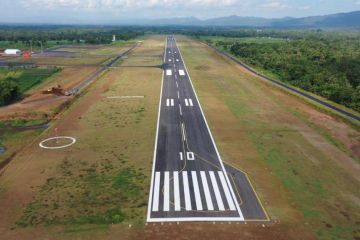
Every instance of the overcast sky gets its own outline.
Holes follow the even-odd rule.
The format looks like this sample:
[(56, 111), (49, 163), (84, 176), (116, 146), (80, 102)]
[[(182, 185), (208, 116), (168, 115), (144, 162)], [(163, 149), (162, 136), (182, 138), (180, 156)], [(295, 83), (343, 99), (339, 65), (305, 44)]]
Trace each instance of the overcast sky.
[(187, 17), (192, 16), (204, 19), (222, 16), (235, 15), (244, 16), (271, 17), (282, 17), (286, 16), (297, 17), (345, 12), (360, 10), (360, 0), (0, 0), (0, 22), (31, 23), (105, 23), (125, 19), (163, 18), (174, 17)]

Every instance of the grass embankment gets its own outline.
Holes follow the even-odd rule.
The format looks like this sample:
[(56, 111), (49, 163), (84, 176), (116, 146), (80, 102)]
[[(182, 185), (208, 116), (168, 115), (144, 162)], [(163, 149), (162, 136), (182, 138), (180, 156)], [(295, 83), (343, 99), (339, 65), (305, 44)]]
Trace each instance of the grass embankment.
[[(360, 214), (358, 183), (354, 178), (338, 165), (338, 161), (354, 161), (349, 154), (350, 150), (344, 151), (335, 143), (341, 142), (340, 133), (356, 143), (360, 136), (359, 131), (347, 125), (332, 119), (296, 98), (281, 91), (239, 69), (233, 62), (225, 60), (206, 47), (188, 39), (178, 38), (185, 61), (188, 67), (218, 145), (224, 160), (228, 161), (248, 172), (255, 184), (256, 188), (272, 219), (279, 219), (283, 234), (289, 234), (289, 238), (300, 239), (308, 239), (311, 233), (315, 234), (318, 239), (359, 239), (359, 221)], [(339, 129), (336, 137), (329, 128)]]
[[(42, 161), (51, 157), (51, 162), (56, 163), (54, 172), (38, 190), (33, 201), (27, 206), (23, 215), (17, 222), (18, 226), (64, 225), (71, 228), (85, 224), (108, 225), (115, 223), (143, 224), (147, 207), (149, 184), (152, 164), (153, 144), (156, 124), (161, 75), (161, 70), (154, 68), (123, 68), (111, 70), (95, 83), (66, 113), (56, 125), (60, 132), (76, 137), (78, 141), (74, 146), (59, 152), (47, 152), (38, 160)], [(143, 45), (135, 50), (134, 54), (144, 55), (149, 49), (153, 49), (156, 53), (152, 60), (161, 63), (162, 59), (158, 57), (163, 52), (163, 38), (159, 39), (147, 39)], [(106, 96), (123, 96), (144, 95), (144, 99), (107, 99)], [(125, 64), (132, 56), (122, 62)]]

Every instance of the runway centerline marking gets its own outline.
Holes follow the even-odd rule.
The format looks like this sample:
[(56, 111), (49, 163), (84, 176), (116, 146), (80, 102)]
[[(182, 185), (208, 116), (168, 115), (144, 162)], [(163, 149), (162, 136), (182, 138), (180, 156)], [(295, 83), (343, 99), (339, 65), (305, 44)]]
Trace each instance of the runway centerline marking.
[(182, 115), (182, 109), (180, 103), (179, 105), (179, 110), (181, 117)]

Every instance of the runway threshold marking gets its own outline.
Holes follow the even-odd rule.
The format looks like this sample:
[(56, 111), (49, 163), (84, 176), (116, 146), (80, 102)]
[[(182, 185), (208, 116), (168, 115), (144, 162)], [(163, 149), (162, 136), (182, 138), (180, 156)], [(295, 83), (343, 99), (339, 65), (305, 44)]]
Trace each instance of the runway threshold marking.
[(214, 210), (214, 206), (213, 206), (211, 197), (207, 180), (206, 176), (205, 171), (201, 171), (200, 173), (203, 187), (205, 196), (206, 203), (207, 205), (207, 209), (211, 211)]
[(225, 195), (229, 206), (230, 210), (236, 210), (236, 208), (232, 198), (226, 182), (224, 175), (222, 171), (218, 171), (218, 173), (222, 186), (224, 190)]
[(190, 195), (189, 187), (188, 176), (187, 172), (185, 171), (182, 172), (183, 178), (184, 195), (185, 197), (185, 209), (188, 210), (192, 210)]
[(173, 174), (174, 186), (174, 209), (175, 211), (179, 211), (181, 210), (180, 203), (180, 198), (179, 181), (179, 172), (177, 171), (176, 170)]
[(179, 75), (181, 76), (185, 76), (185, 74), (184, 70), (180, 70), (179, 68)]
[(171, 76), (172, 74), (172, 70), (168, 69), (167, 71), (166, 69), (166, 74), (167, 76)]
[(191, 172), (192, 176), (193, 184), (195, 197), (196, 205), (196, 209), (201, 211), (202, 210), (203, 210), (201, 199), (199, 187), (197, 177), (196, 171), (193, 171)]
[(210, 174), (210, 177), (214, 191), (216, 200), (219, 210), (225, 211), (223, 210), (225, 210), (224, 206), (219, 189), (214, 172), (211, 171), (209, 174)]
[(156, 172), (155, 177), (154, 195), (152, 210), (152, 211), (157, 212), (159, 209), (159, 203), (160, 187), (160, 172)]
[(169, 173), (167, 170), (164, 174), (164, 199), (163, 210), (165, 211), (169, 211), (170, 207), (169, 197), (170, 192), (169, 187)]

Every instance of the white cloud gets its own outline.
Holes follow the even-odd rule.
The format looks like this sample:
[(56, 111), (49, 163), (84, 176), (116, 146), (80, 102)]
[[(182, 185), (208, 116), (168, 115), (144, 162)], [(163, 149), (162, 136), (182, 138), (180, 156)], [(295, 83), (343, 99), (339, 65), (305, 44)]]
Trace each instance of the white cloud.
[(102, 9), (125, 8), (151, 7), (162, 6), (170, 7), (183, 6), (222, 6), (230, 6), (237, 3), (239, 0), (190, 0), (186, 1), (178, 0), (22, 0), (23, 5), (28, 6), (39, 6), (52, 9), (59, 8), (65, 8), (88, 9)]
[(301, 10), (308, 10), (312, 7), (308, 6), (302, 6), (297, 9)]
[(282, 9), (289, 8), (289, 6), (283, 1), (268, 1), (267, 3), (260, 5), (264, 8)]

